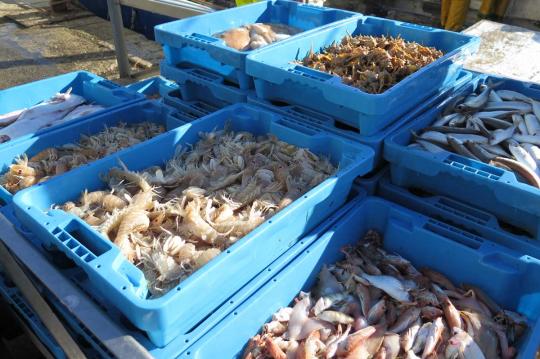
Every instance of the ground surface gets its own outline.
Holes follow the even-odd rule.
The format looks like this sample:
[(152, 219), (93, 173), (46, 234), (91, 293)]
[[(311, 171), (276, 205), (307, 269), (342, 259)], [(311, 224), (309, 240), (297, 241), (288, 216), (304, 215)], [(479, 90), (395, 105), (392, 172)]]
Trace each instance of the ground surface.
[[(66, 72), (83, 69), (111, 79), (118, 77), (110, 23), (72, 5), (70, 12), (52, 15), (47, 9), (47, 1), (26, 0), (26, 1), (5, 0), (0, 2), (0, 89)], [(130, 30), (125, 30), (125, 37), (132, 64), (132, 71), (136, 77), (144, 77), (158, 73), (157, 65), (162, 56), (160, 45)]]

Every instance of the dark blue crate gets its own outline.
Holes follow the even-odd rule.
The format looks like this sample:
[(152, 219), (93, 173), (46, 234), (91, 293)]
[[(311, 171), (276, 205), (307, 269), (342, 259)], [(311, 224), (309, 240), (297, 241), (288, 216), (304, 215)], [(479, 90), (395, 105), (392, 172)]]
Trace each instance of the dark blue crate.
[[(190, 329), (214, 310), (225, 300), (249, 281), (257, 273), (292, 246), (300, 236), (312, 229), (342, 205), (347, 200), (354, 178), (373, 169), (373, 151), (366, 146), (320, 131), (290, 125), (281, 115), (247, 105), (234, 105), (176, 129), (132, 149), (125, 150), (37, 186), (23, 190), (14, 197), (15, 215), (44, 245), (57, 247), (86, 272), (96, 291), (108, 299), (136, 326), (146, 331), (156, 345), (163, 346), (182, 332)], [(116, 246), (80, 219), (59, 210), (50, 210), (51, 205), (77, 199), (85, 188), (92, 191), (106, 186), (99, 177), (121, 161), (129, 168), (136, 171), (155, 165), (160, 165), (173, 156), (178, 146), (197, 143), (200, 133), (223, 129), (226, 124), (236, 131), (247, 131), (258, 135), (270, 133), (284, 141), (329, 156), (330, 161), (340, 165), (338, 172), (323, 182), (254, 230), (168, 293), (157, 299), (147, 299), (146, 281), (141, 271), (125, 259)]]
[(444, 196), (436, 195), (417, 188), (405, 188), (392, 184), (388, 167), (380, 174), (376, 194), (379, 196), (433, 218), (444, 221), (462, 229), (489, 239), (510, 249), (521, 252), (534, 257), (540, 259), (540, 243), (523, 235), (521, 231), (512, 228), (501, 222), (491, 213), (468, 205), (460, 201)]
[[(304, 32), (290, 38), (296, 38), (341, 21), (362, 15), (353, 12), (342, 10), (314, 6), (291, 1), (278, 0), (276, 1), (262, 1), (249, 5), (193, 17), (159, 25), (155, 27), (155, 39), (163, 45), (164, 54), (166, 62), (171, 65), (188, 64), (210, 70), (225, 77), (229, 80), (239, 85), (241, 89), (249, 89), (253, 87), (253, 81), (245, 72), (245, 60), (247, 55), (256, 51), (239, 51), (229, 47), (220, 39), (211, 36), (226, 30), (258, 22), (283, 24), (299, 28)], [(275, 45), (271, 43), (266, 49)], [(281, 42), (291, 41), (287, 39)]]
[(286, 115), (288, 120), (292, 122), (298, 123), (303, 126), (311, 126), (337, 135), (346, 138), (357, 141), (370, 147), (375, 151), (375, 168), (384, 165), (383, 154), (383, 147), (384, 141), (390, 134), (394, 133), (407, 123), (416, 118), (433, 106), (441, 102), (472, 79), (472, 75), (470, 72), (462, 71), (453, 85), (427, 99), (421, 104), (393, 124), (373, 135), (366, 135), (361, 133), (356, 129), (329, 115), (297, 105), (292, 105), (282, 102), (264, 100), (252, 95), (248, 96), (248, 102)]
[(15, 311), (32, 331), (34, 334), (56, 359), (66, 358), (66, 356), (60, 345), (55, 340), (49, 331), (33, 310), (17, 287), (9, 284), (8, 280), (0, 267), (0, 294), (8, 304), (10, 304)]
[(237, 100), (239, 95), (241, 102), (245, 102), (245, 95), (241, 94), (239, 90), (235, 88), (228, 91), (227, 86), (212, 82), (190, 74), (181, 77), (180, 84), (168, 80), (160, 76), (149, 78), (127, 86), (129, 89), (145, 95), (148, 98), (160, 98), (162, 102), (176, 109), (175, 117), (186, 123), (207, 115), (220, 109), (231, 103), (220, 99), (221, 98), (228, 100)]
[[(405, 126), (400, 131), (385, 139), (384, 157), (391, 165), (392, 182), (403, 187), (416, 187), (435, 194), (443, 195), (484, 210), (494, 215), (500, 220), (520, 229), (536, 240), (540, 239), (540, 190), (529, 185), (518, 181), (514, 173), (445, 151), (438, 154), (407, 148), (411, 140), (411, 131), (419, 131), (434, 122), (438, 115), (452, 99), (448, 100), (431, 109)], [(498, 85), (497, 89), (507, 89), (517, 91), (540, 101), (540, 85), (512, 80), (495, 76), (479, 75), (476, 79), (455, 95), (471, 93), (482, 81), (491, 81)]]
[(240, 89), (236, 86), (226, 81), (223, 76), (215, 74), (203, 69), (191, 66), (187, 67), (174, 66), (162, 61), (160, 64), (160, 71), (162, 76), (172, 80), (180, 85), (180, 90), (186, 100), (201, 99), (215, 106), (222, 107), (228, 104), (241, 103), (245, 103), (248, 97), (253, 91)]
[[(418, 105), (453, 84), (457, 78), (464, 59), (478, 49), (479, 39), (471, 36), (423, 26), (374, 17), (362, 17), (348, 20), (322, 30), (293, 39), (285, 43), (279, 43), (268, 49), (264, 48), (248, 56), (246, 64), (246, 73), (254, 77), (257, 97), (267, 100), (275, 100), (306, 107), (331, 116), (369, 136), (375, 134), (393, 123)], [(294, 63), (295, 60), (301, 60), (311, 51), (317, 52), (348, 35), (382, 35), (399, 36), (408, 41), (416, 41), (423, 45), (436, 47), (444, 52), (444, 56), (407, 77), (381, 94), (369, 94), (357, 88), (343, 84), (338, 76), (332, 75)]]
[[(49, 99), (57, 93), (66, 91), (71, 87), (72, 93), (84, 97), (89, 103), (98, 104), (108, 108), (105, 111), (115, 107), (142, 100), (144, 96), (124, 88), (97, 75), (84, 71), (77, 71), (25, 84), (0, 91), (0, 114), (4, 114), (13, 111), (30, 107)], [(70, 122), (43, 129), (34, 134), (37, 135), (83, 120), (96, 114), (87, 115)], [(13, 143), (18, 140), (34, 136), (31, 134), (17, 138), (7, 143)]]
[[(81, 135), (91, 135), (103, 131), (105, 128), (117, 125), (122, 122), (128, 124), (133, 124), (146, 121), (153, 122), (164, 126), (167, 131), (175, 128), (184, 124), (185, 122), (175, 116), (175, 110), (169, 107), (154, 101), (141, 101), (123, 107), (112, 109), (106, 112), (102, 112), (84, 120), (78, 121), (67, 126), (60, 127), (52, 131), (30, 138), (11, 143), (0, 145), (0, 169), (1, 173), (6, 172), (11, 164), (21, 155), (26, 154), (29, 158), (50, 147), (56, 147), (70, 143), (76, 142), (80, 139)], [(0, 205), (4, 205), (11, 202), (13, 195), (2, 186), (0, 186)]]
[(368, 230), (375, 229), (384, 235), (384, 247), (390, 252), (399, 254), (408, 259), (418, 268), (429, 267), (444, 274), (456, 284), (467, 283), (480, 287), (502, 307), (519, 312), (526, 316), (530, 325), (518, 347), (518, 359), (534, 359), (540, 338), (540, 261), (524, 254), (493, 243), (489, 239), (466, 232), (376, 197), (369, 197), (357, 203), (351, 204), (351, 210), (334, 224), (328, 232), (308, 244), (304, 252), (256, 293), (236, 309), (180, 357), (184, 359), (193, 358), (240, 358), (249, 339), (260, 331), (262, 327), (280, 307), (289, 306), (300, 291), (309, 291), (315, 283), (323, 264), (331, 264), (344, 258), (340, 248), (358, 242)]

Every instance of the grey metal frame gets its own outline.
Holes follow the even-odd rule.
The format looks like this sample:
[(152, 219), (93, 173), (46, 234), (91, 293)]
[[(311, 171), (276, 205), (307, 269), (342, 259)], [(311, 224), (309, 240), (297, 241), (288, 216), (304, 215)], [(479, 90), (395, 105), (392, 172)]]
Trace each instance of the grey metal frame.
[(125, 78), (130, 76), (130, 66), (125, 41), (123, 34), (123, 24), (121, 12), (121, 5), (126, 6), (176, 18), (184, 18), (214, 11), (212, 8), (187, 1), (187, 0), (176, 1), (172, 0), (107, 0), (109, 15), (112, 27), (115, 50), (120, 77)]

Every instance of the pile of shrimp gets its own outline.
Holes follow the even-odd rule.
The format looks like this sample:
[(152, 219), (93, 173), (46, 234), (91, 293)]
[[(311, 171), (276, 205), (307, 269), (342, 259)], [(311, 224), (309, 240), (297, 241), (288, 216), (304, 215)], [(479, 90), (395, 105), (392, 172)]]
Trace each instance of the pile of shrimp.
[(271, 135), (256, 137), (249, 133), (223, 130), (200, 134), (201, 139), (191, 148), (179, 148), (176, 154), (164, 167), (151, 167), (139, 172), (130, 171), (121, 162), (120, 167), (112, 168), (105, 179), (109, 187), (107, 191), (84, 192), (77, 203), (67, 202), (60, 208), (81, 218), (115, 243), (127, 259), (144, 272), (152, 298), (161, 296), (266, 220), (333, 174), (337, 169), (326, 159), (318, 156), (308, 150), (288, 144)]
[(7, 172), (0, 177), (0, 184), (13, 194), (32, 185), (46, 181), (52, 177), (66, 172), (72, 169), (99, 159), (125, 148), (132, 146), (156, 136), (165, 131), (164, 127), (151, 122), (143, 122), (130, 125), (122, 123), (117, 126), (107, 128), (101, 132), (91, 136), (82, 135), (79, 142), (56, 147), (47, 148), (30, 158), (25, 154), (16, 159)]

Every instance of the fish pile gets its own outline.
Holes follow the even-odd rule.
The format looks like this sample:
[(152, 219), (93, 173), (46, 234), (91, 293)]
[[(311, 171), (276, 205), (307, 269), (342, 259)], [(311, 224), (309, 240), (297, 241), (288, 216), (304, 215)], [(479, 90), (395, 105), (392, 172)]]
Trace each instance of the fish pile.
[(310, 293), (301, 292), (291, 307), (280, 308), (272, 317), (272, 321), (263, 325), (262, 333), (251, 338), (244, 352), (244, 359), (290, 359), (340, 358), (357, 359), (380, 358), (417, 358), (480, 359), (511, 358), (516, 355), (515, 344), (527, 327), (526, 318), (517, 313), (502, 309), (481, 290), (471, 286), (457, 287), (442, 274), (430, 269), (417, 270), (408, 260), (396, 254), (389, 254), (382, 247), (382, 238), (376, 231), (368, 231), (363, 241), (356, 245), (344, 248), (345, 259), (333, 265), (323, 266), (316, 285)]
[(59, 125), (73, 120), (102, 110), (105, 108), (99, 105), (87, 104), (87, 100), (82, 97), (71, 93), (71, 88), (64, 93), (58, 93), (50, 99), (36, 105), (30, 108), (17, 110), (6, 114), (0, 115), (0, 143), (4, 143), (24, 135), (34, 133), (39, 130), (45, 128)]
[(444, 151), (450, 151), (466, 157), (475, 160), (511, 171), (518, 175), (519, 179), (535, 187), (540, 188), (540, 99), (535, 100), (516, 91), (501, 89), (497, 90), (495, 85), (488, 83), (479, 85), (476, 91), (466, 96), (458, 96), (450, 100), (448, 105), (435, 122), (429, 127), (424, 129), (419, 135), (413, 132), (414, 142), (410, 147), (420, 148), (433, 153)]
[(240, 51), (247, 51), (257, 49), (266, 46), (275, 42), (281, 41), (301, 32), (301, 30), (284, 24), (276, 24), (254, 23), (235, 28), (219, 33), (212, 35), (214, 37), (224, 40), (227, 46)]
[(411, 74), (441, 57), (443, 53), (435, 48), (423, 46), (415, 42), (409, 42), (402, 39), (388, 36), (348, 36), (344, 37), (340, 43), (333, 43), (318, 53), (311, 51), (300, 63), (305, 66), (341, 77), (344, 83), (358, 88), (368, 93), (375, 94), (382, 93)]
[(61, 146), (48, 148), (29, 158), (24, 154), (15, 160), (14, 164), (10, 165), (9, 170), (0, 177), (0, 184), (13, 194), (37, 183), (42, 183), (55, 176), (66, 172), (72, 169), (107, 156), (124, 148), (130, 147), (154, 137), (165, 131), (164, 127), (151, 122), (143, 122), (132, 125), (120, 124), (118, 126), (110, 127), (99, 133), (91, 136), (81, 135), (79, 142), (66, 144)]
[(179, 148), (179, 152), (162, 167), (157, 166), (148, 168), (140, 172), (129, 171), (123, 164), (110, 170), (106, 179), (109, 190), (84, 192), (77, 203), (67, 202), (59, 208), (81, 218), (117, 245), (124, 256), (142, 270), (148, 282), (149, 291), (154, 298), (162, 295), (280, 210), (336, 172), (336, 168), (325, 158), (320, 157), (307, 150), (281, 141), (272, 135), (256, 137), (251, 133), (223, 130), (200, 134), (201, 138), (194, 146)]

